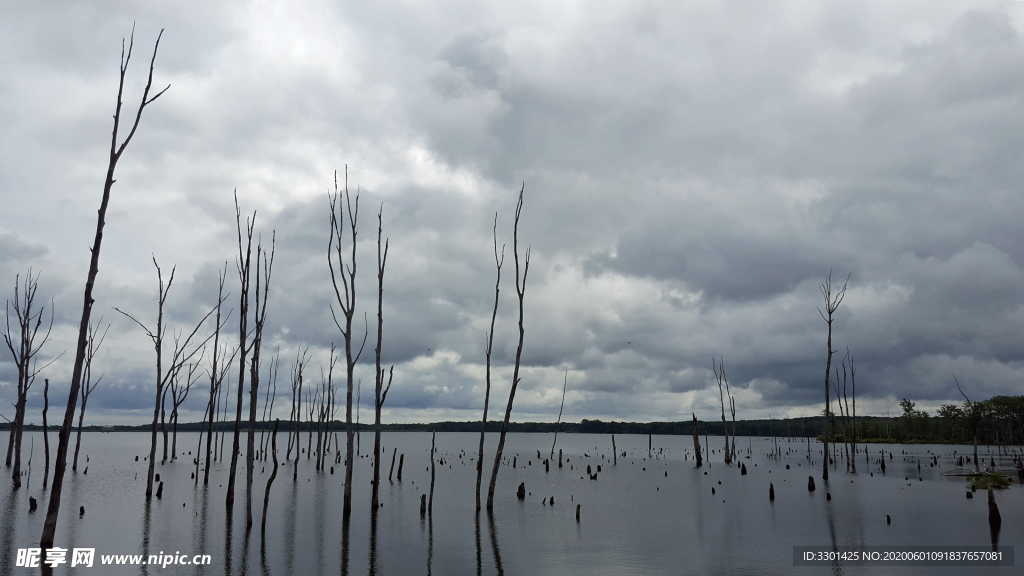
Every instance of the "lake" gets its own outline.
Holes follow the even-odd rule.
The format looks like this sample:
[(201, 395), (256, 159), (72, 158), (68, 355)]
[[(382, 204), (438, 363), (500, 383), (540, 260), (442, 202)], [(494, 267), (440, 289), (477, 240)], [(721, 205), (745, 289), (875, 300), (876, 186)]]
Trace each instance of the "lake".
[[(793, 566), (793, 546), (991, 546), (985, 492), (967, 500), (965, 477), (949, 475), (969, 470), (957, 467), (954, 454), (970, 454), (971, 446), (907, 445), (869, 445), (871, 465), (859, 454), (856, 475), (846, 473), (842, 463), (833, 469), (828, 490), (820, 478), (821, 445), (812, 441), (810, 463), (806, 439), (737, 438), (736, 446), (748, 474), (722, 462), (722, 438), (709, 437), (712, 453), (702, 469), (694, 469), (689, 436), (653, 436), (648, 457), (648, 436), (616, 435), (619, 456), (615, 465), (609, 435), (558, 434), (555, 460), (547, 472), (537, 452), (546, 457), (554, 440), (550, 434), (509, 434), (505, 452), (508, 462), (499, 475), (494, 516), (474, 513), (475, 459), (478, 433), (437, 434), (437, 473), (432, 517), (420, 518), (420, 498), (429, 488), (430, 433), (395, 432), (383, 433), (381, 502), (374, 539), (369, 508), (372, 434), (363, 432), (353, 485), (353, 517), (345, 539), (341, 521), (343, 466), (328, 456), (326, 471), (317, 474), (312, 459), (301, 458), (297, 482), (292, 482), (292, 463), (280, 469), (272, 491), (265, 547), (258, 527), (269, 463), (256, 463), (253, 533), (245, 537), (245, 466), (240, 457), (234, 519), (230, 529), (225, 522), (225, 490), (231, 437), (227, 438), (223, 460), (215, 463), (208, 488), (191, 480), (197, 434), (178, 433), (179, 461), (156, 466), (165, 484), (162, 498), (146, 506), (144, 498), (148, 433), (84, 433), (79, 472), (67, 472), (56, 545), (64, 548), (91, 547), (99, 554), (168, 553), (211, 554), (213, 565), (201, 567), (94, 567), (90, 569), (58, 569), (55, 573), (138, 574), (534, 574), (538, 575), (721, 574), (927, 574), (937, 570), (927, 566)], [(0, 574), (34, 573), (31, 569), (14, 567), (17, 549), (37, 546), (46, 505), (42, 483), (42, 439), (38, 432), (25, 432), (25, 451), (34, 446), (30, 483), (13, 494), (8, 477), (0, 483)], [(1003, 517), (1000, 543), (1003, 548), (1024, 543), (1024, 491), (1017, 484), (995, 493)], [(1017, 574), (1020, 567), (961, 567), (942, 567), (942, 573)], [(402, 482), (387, 481), (392, 449), (405, 456)], [(288, 435), (278, 434), (278, 456), (283, 462)], [(41, 509), (29, 514), (28, 497), (38, 497)], [(877, 460), (885, 450), (887, 474), (881, 475)], [(521, 502), (514, 492), (523, 481), (528, 493)], [(602, 469), (594, 481), (585, 473), (588, 466)], [(814, 475), (818, 490), (808, 492), (807, 475)], [(487, 448), (494, 450), (498, 434), (488, 434)], [(982, 447), (985, 463), (999, 451)], [(557, 468), (557, 449), (563, 450), (563, 468)], [(769, 483), (774, 484), (775, 502), (769, 502)], [(782, 455), (769, 457), (776, 441)], [(581, 521), (575, 519), (575, 504), (581, 504)], [(484, 497), (490, 464), (485, 460)]]

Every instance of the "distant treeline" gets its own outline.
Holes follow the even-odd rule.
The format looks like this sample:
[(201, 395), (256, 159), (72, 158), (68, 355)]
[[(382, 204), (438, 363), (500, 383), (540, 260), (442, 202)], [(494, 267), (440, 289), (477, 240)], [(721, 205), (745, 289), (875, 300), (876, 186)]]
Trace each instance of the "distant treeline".
[[(893, 417), (861, 416), (856, 417), (856, 437), (858, 442), (913, 442), (972, 443), (976, 426), (979, 444), (1024, 444), (1024, 396), (997, 396), (988, 400), (959, 405), (944, 405), (933, 415), (915, 408), (914, 402), (903, 400), (903, 415)], [(556, 431), (567, 433), (606, 434), (691, 435), (695, 424), (691, 421), (659, 422), (632, 422), (585, 419), (577, 423), (509, 422), (508, 431), (522, 433), (549, 433)], [(735, 433), (739, 436), (825, 437), (829, 430), (829, 419), (823, 416), (781, 419), (739, 420), (735, 423)], [(380, 425), (383, 431), (480, 432), (480, 421), (444, 421), (429, 423), (397, 423)], [(86, 426), (85, 431), (148, 431), (149, 425), (122, 426)], [(723, 435), (723, 423), (719, 421), (698, 421), (699, 434)], [(179, 423), (178, 430), (191, 431), (206, 430), (207, 423)], [(231, 431), (233, 422), (219, 422), (214, 425), (215, 431)], [(330, 430), (341, 431), (345, 429), (344, 422), (334, 421), (327, 425)], [(494, 433), (500, 430), (501, 422), (488, 422), (487, 430)], [(317, 423), (301, 422), (299, 430), (312, 430)], [(257, 422), (256, 428), (270, 430), (272, 421)], [(282, 420), (280, 430), (292, 430), (293, 424)], [(372, 431), (372, 424), (359, 424), (357, 430)], [(843, 436), (836, 434), (830, 439), (841, 440)], [(28, 429), (39, 430), (39, 426), (27, 425)], [(6, 422), (0, 429), (8, 429)], [(240, 427), (247, 429), (244, 421)]]

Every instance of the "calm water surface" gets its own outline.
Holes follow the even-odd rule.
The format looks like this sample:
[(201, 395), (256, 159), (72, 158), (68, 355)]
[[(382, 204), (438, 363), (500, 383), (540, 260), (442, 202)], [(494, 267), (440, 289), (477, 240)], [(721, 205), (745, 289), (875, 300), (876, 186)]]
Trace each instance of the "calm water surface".
[[(85, 433), (79, 473), (67, 473), (56, 545), (64, 548), (95, 547), (98, 553), (203, 553), (213, 555), (212, 567), (141, 567), (75, 569), (84, 574), (534, 574), (540, 575), (719, 574), (1018, 574), (1021, 568), (835, 567), (793, 567), (793, 545), (990, 545), (985, 494), (968, 501), (953, 455), (971, 452), (970, 446), (870, 445), (871, 465), (859, 454), (857, 475), (846, 474), (842, 465), (832, 472), (830, 503), (820, 476), (820, 445), (812, 445), (810, 463), (805, 439), (780, 440), (781, 459), (770, 458), (773, 440), (740, 438), (736, 445), (748, 474), (722, 464), (720, 438), (710, 437), (711, 463), (695, 470), (689, 454), (690, 436), (654, 436), (650, 458), (647, 436), (616, 436), (619, 458), (613, 466), (610, 436), (558, 434), (558, 446), (565, 456), (562, 469), (553, 461), (548, 473), (536, 453), (549, 454), (553, 436), (546, 434), (510, 434), (506, 447), (508, 462), (499, 475), (494, 518), (474, 513), (476, 433), (437, 434), (438, 464), (432, 518), (420, 519), (419, 499), (429, 488), (430, 433), (384, 433), (382, 503), (373, 531), (369, 507), (372, 435), (364, 433), (353, 486), (354, 513), (346, 536), (341, 523), (343, 465), (328, 457), (328, 469), (319, 474), (303, 455), (295, 483), (290, 462), (280, 469), (272, 491), (265, 547), (258, 529), (269, 462), (255, 464), (253, 532), (246, 538), (244, 461), (241, 457), (233, 523), (225, 523), (225, 488), (229, 457), (215, 464), (208, 487), (191, 479), (197, 434), (179, 433), (179, 460), (157, 467), (165, 483), (163, 498), (144, 504), (148, 435), (139, 433)], [(42, 440), (38, 433), (26, 433), (26, 452), (34, 434), (33, 470), (27, 487), (12, 493), (9, 479), (0, 480), (0, 574), (32, 574), (33, 570), (14, 567), (17, 548), (37, 546), (47, 500), (42, 489)], [(1016, 486), (996, 493), (1003, 518), (1000, 545), (1024, 548), (1024, 489)], [(402, 482), (386, 482), (392, 452), (406, 455)], [(882, 449), (893, 454), (882, 476), (877, 461)], [(520, 481), (529, 493), (522, 503), (514, 495)], [(28, 497), (37, 497), (41, 510), (29, 514)], [(815, 474), (817, 491), (807, 491), (807, 475)], [(283, 461), (286, 434), (278, 436), (279, 456)], [(586, 475), (587, 466), (602, 470), (594, 481)], [(582, 504), (581, 522), (575, 521), (575, 503)], [(769, 503), (769, 483), (774, 483), (776, 500)], [(488, 435), (488, 447), (493, 450), (498, 435)], [(939, 456), (939, 466), (930, 467), (931, 455)], [(541, 504), (543, 499), (554, 496), (554, 506)]]

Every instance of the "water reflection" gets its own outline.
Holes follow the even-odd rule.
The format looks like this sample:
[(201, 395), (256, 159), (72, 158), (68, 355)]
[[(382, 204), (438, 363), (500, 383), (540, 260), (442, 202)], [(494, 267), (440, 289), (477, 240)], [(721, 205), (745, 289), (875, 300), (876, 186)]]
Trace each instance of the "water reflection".
[(375, 576), (377, 569), (377, 519), (378, 515), (376, 509), (370, 512), (370, 531), (369, 542), (368, 565), (368, 574), (371, 576)]
[[(198, 530), (196, 546), (195, 550), (199, 551), (203, 550), (207, 550), (207, 529), (208, 507), (209, 495), (207, 486), (205, 485), (198, 490), (200, 501), (200, 505), (197, 512), (198, 522)], [(195, 571), (196, 575), (202, 574), (205, 571), (203, 567), (197, 565)]]
[[(341, 557), (341, 572), (342, 576), (347, 576), (349, 569), (350, 541), (350, 521), (347, 519), (342, 519), (342, 534)], [(288, 573), (292, 573), (290, 569)]]
[(503, 566), (500, 553), (500, 549), (498, 543), (498, 538), (497, 531), (495, 526), (493, 514), (488, 513), (488, 520), (491, 544), (493, 552), (496, 571), (499, 576), (503, 576)]
[[(143, 507), (143, 521), (141, 545), (140, 546), (143, 557), (148, 558), (150, 550), (151, 516), (151, 501), (146, 500)], [(144, 563), (140, 568), (140, 571), (143, 576), (148, 576), (148, 568)]]

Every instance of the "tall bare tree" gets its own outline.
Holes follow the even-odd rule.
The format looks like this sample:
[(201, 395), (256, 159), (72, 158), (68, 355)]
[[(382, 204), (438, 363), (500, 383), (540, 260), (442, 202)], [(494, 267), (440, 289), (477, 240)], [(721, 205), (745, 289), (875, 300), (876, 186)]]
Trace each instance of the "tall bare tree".
[(123, 38), (119, 74), (119, 80), (108, 161), (102, 197), (98, 213), (96, 229), (91, 250), (90, 264), (84, 291), (82, 315), (79, 326), (75, 360), (69, 390), (69, 396), (60, 433), (52, 486), (50, 491), (47, 512), (40, 540), (41, 548), (46, 549), (52, 547), (59, 513), (68, 446), (77, 400), (80, 393), (81, 379), (86, 352), (87, 336), (93, 303), (93, 290), (98, 270), (106, 213), (113, 184), (116, 165), (135, 134), (145, 108), (167, 91), (168, 85), (154, 94), (150, 94), (154, 65), (163, 30), (158, 34), (150, 62), (148, 76), (133, 123), (127, 135), (119, 145), (118, 137), (122, 108), (122, 98), (125, 76), (132, 52), (134, 27), (126, 52)]
[(276, 232), (272, 233), (271, 248), (267, 252), (263, 247), (261, 241), (257, 240), (254, 323), (254, 332), (251, 344), (252, 352), (250, 366), (249, 424), (247, 432), (246, 473), (246, 531), (250, 531), (253, 523), (252, 514), (252, 488), (255, 447), (255, 432), (258, 403), (258, 393), (260, 381), (260, 356), (267, 310), (267, 303), (270, 290), (270, 284), (276, 247)]
[(176, 461), (176, 456), (177, 430), (179, 419), (179, 410), (181, 406), (186, 400), (193, 386), (197, 380), (199, 367), (204, 353), (200, 351), (199, 358), (188, 364), (184, 382), (181, 382), (178, 377), (181, 371), (173, 377), (170, 384), (170, 391), (172, 402), (171, 417), (172, 435), (171, 461)]
[(382, 244), (382, 214), (383, 204), (378, 212), (377, 263), (378, 295), (377, 299), (377, 341), (375, 349), (375, 399), (374, 422), (374, 452), (371, 509), (375, 514), (379, 507), (381, 416), (381, 411), (392, 383), (394, 364), (389, 367), (387, 374), (387, 380), (385, 384), (385, 374), (381, 364), (383, 333), (383, 297), (384, 275), (387, 261), (389, 246), (389, 239), (384, 239)]
[[(356, 258), (359, 197), (357, 193), (353, 204), (348, 185), (348, 170), (346, 165), (344, 189), (339, 191), (336, 171), (334, 178), (334, 192), (329, 194), (330, 230), (328, 249), (328, 261), (335, 301), (330, 307), (332, 319), (345, 340), (346, 368), (346, 449), (343, 506), (343, 518), (346, 522), (351, 516), (351, 492), (354, 463), (353, 454), (352, 402), (355, 366), (361, 356), (368, 332), (364, 324), (364, 334), (362, 343), (357, 352), (353, 347), (352, 322), (356, 306)], [(344, 241), (346, 217), (350, 236), (349, 244), (350, 255), (346, 256)], [(335, 310), (335, 303), (341, 314), (341, 320)], [(339, 195), (344, 192), (344, 207)]]
[(485, 347), (485, 394), (476, 468), (475, 501), (477, 513), (481, 508), (481, 500), (480, 496), (483, 468), (484, 448), (491, 387), (491, 362), (493, 349), (494, 329), (499, 302), (501, 277), (501, 273), (504, 257), (505, 246), (503, 243), (499, 254), (496, 231), (497, 227), (498, 214), (496, 211), (492, 227), (493, 251), (496, 270), (496, 276), (491, 319)]
[(513, 244), (515, 271), (515, 286), (518, 302), (518, 341), (515, 358), (512, 380), (507, 404), (493, 463), (488, 492), (487, 507), (488, 513), (493, 511), (494, 494), (509, 422), (513, 405), (515, 393), (519, 382), (519, 376), (524, 340), (524, 306), (526, 283), (529, 267), (531, 252), (530, 247), (526, 250), (523, 265), (521, 270), (518, 246), (518, 229), (522, 211), (525, 182), (519, 192), (514, 221)]
[(227, 263), (224, 267), (218, 277), (218, 293), (213, 341), (213, 351), (211, 364), (208, 372), (210, 383), (207, 410), (206, 452), (204, 464), (203, 480), (204, 486), (208, 485), (211, 460), (212, 445), (214, 441), (213, 426), (217, 417), (222, 384), (228, 369), (238, 349), (236, 348), (225, 361), (226, 348), (222, 354), (220, 347), (220, 333), (230, 316), (230, 310), (226, 315), (222, 314), (222, 305), (226, 298), (224, 288), (227, 272)]
[(557, 442), (557, 438), (564, 407), (564, 403), (567, 386), (567, 374), (568, 370), (566, 367), (563, 378), (563, 387), (560, 406), (553, 438), (552, 446), (549, 455), (549, 461), (553, 459), (554, 451)]
[(248, 341), (247, 323), (248, 319), (252, 241), (255, 222), (255, 212), (251, 217), (247, 216), (245, 230), (245, 241), (243, 242), (240, 210), (236, 191), (234, 195), (238, 252), (236, 264), (240, 285), (239, 346), (239, 361), (234, 423), (232, 429), (232, 447), (228, 483), (226, 493), (226, 510), (230, 519), (235, 497), (235, 483), (240, 445), (239, 438), (242, 415), (243, 399)]
[(4, 333), (4, 340), (17, 369), (17, 379), (15, 410), (15, 417), (10, 430), (6, 466), (10, 467), (13, 459), (12, 481), (14, 490), (21, 487), (21, 467), (22, 441), (28, 394), (37, 376), (50, 362), (45, 363), (41, 368), (38, 364), (37, 356), (49, 340), (54, 318), (52, 301), (49, 310), (49, 320), (45, 319), (47, 306), (37, 306), (38, 276), (30, 269), (24, 277), (16, 275), (12, 298), (6, 300), (6, 329)]
[(726, 465), (730, 465), (732, 460), (731, 450), (729, 438), (729, 429), (727, 424), (723, 391), (723, 384), (727, 385), (727, 376), (725, 367), (724, 358), (717, 361), (713, 358), (713, 369), (720, 394), (721, 416), (723, 433), (725, 438), (724, 455), (724, 461)]
[(44, 444), (45, 457), (44, 470), (43, 489), (46, 489), (48, 482), (50, 467), (49, 429), (48, 425), (47, 416), (49, 404), (48, 396), (49, 384), (49, 380), (47, 377), (44, 382), (42, 420), (43, 424), (42, 429)]
[[(80, 405), (72, 470), (76, 473), (81, 443), (84, 416), (89, 398), (102, 379), (101, 375), (94, 379), (92, 371), (93, 363), (96, 354), (99, 350), (110, 328), (109, 323), (103, 328), (103, 332), (97, 336), (97, 326), (90, 323), (86, 352), (85, 364), (83, 381), (81, 386)], [(104, 324), (102, 318), (100, 318), (98, 325)]]
[(174, 336), (171, 356), (168, 363), (164, 365), (164, 345), (167, 329), (164, 319), (166, 302), (174, 280), (175, 268), (173, 268), (165, 285), (162, 270), (154, 256), (152, 261), (157, 273), (158, 285), (157, 310), (157, 319), (155, 329), (151, 329), (132, 315), (118, 308), (114, 309), (140, 327), (152, 342), (156, 355), (155, 403), (151, 428), (151, 443), (148, 463), (146, 497), (147, 502), (152, 497), (157, 437), (157, 428), (161, 413), (164, 409), (166, 393), (170, 383), (186, 363), (190, 362), (204, 347), (213, 334), (194, 342), (195, 338), (206, 321), (214, 312), (216, 307), (210, 309), (184, 337), (179, 333)]
[(973, 438), (973, 460), (976, 473), (980, 473), (980, 464), (978, 456), (978, 429), (981, 418), (981, 407), (970, 399), (964, 391), (957, 377), (954, 375), (953, 377), (956, 388), (963, 398), (967, 407), (967, 413)]
[[(845, 297), (849, 276), (837, 290), (832, 284), (832, 271), (830, 270), (819, 286), (825, 304), (824, 308), (818, 308), (819, 315), (825, 323), (827, 328), (825, 379), (825, 413), (826, 419), (831, 412), (831, 401), (830, 396), (831, 392), (830, 379), (832, 368), (832, 358), (835, 351), (832, 346), (832, 332), (834, 319), (836, 313)], [(824, 452), (822, 477), (827, 483), (829, 472), (829, 454), (828, 449), (829, 435), (834, 432), (830, 429), (827, 434), (823, 434), (824, 442)]]

